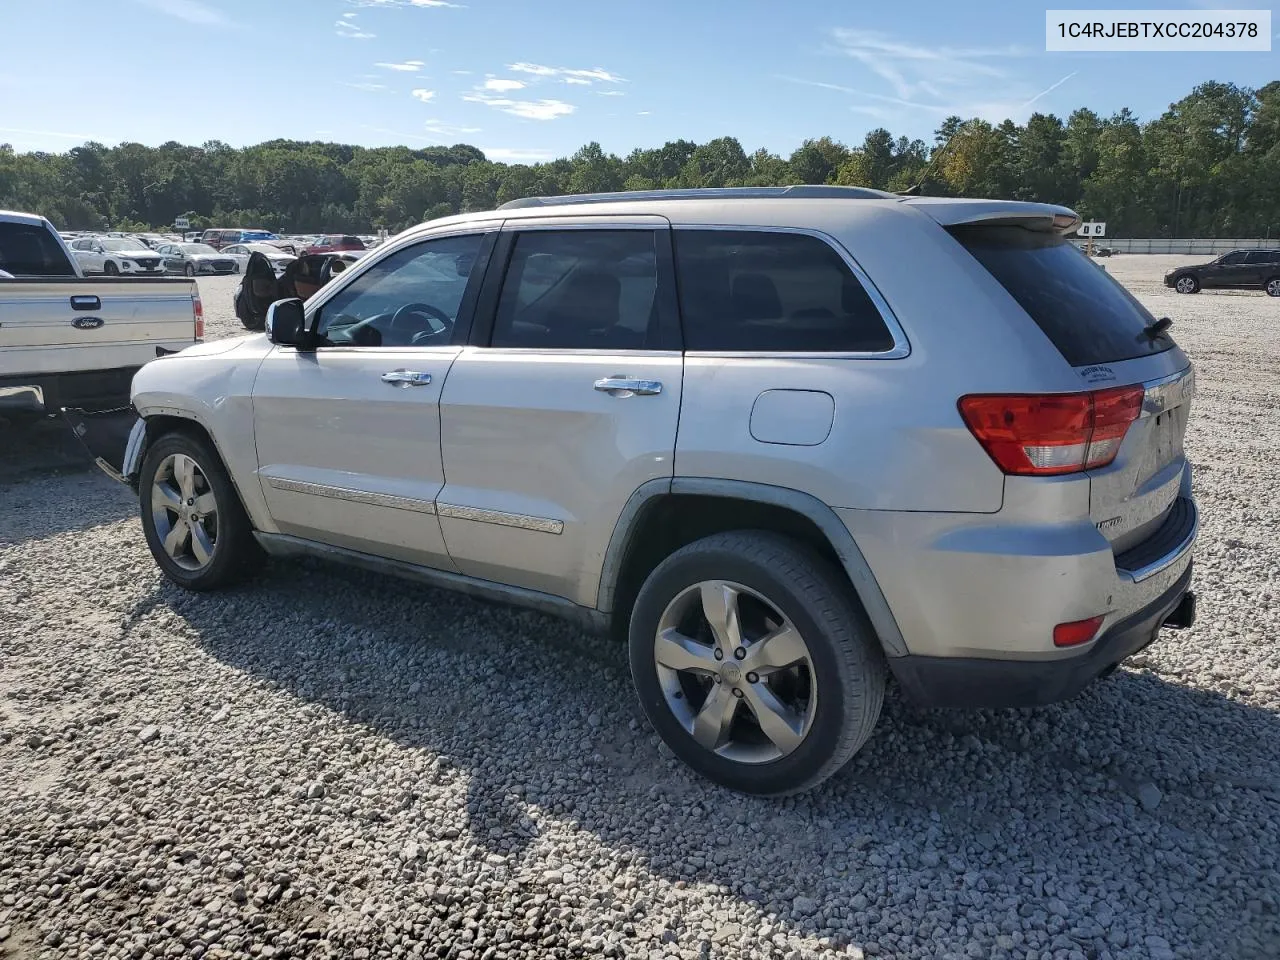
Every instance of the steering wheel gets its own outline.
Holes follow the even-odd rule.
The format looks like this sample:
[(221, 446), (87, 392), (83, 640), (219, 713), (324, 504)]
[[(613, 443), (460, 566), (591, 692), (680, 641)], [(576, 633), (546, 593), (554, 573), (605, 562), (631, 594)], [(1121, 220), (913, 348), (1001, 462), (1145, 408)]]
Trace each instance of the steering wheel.
[[(416, 302), (404, 305), (395, 311), (389, 325), (388, 332), (405, 336), (407, 340), (412, 340), (424, 334), (433, 335), (452, 329), (453, 319), (442, 310), (429, 304)], [(430, 323), (414, 322), (412, 317), (437, 319), (443, 326), (445, 331), (437, 331)]]

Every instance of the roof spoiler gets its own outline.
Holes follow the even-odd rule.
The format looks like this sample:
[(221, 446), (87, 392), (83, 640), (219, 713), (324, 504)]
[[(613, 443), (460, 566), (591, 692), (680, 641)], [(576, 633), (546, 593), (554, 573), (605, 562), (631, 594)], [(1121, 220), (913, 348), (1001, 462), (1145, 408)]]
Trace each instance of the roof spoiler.
[(1017, 201), (975, 200), (953, 198), (909, 197), (902, 200), (904, 204), (917, 208), (945, 227), (972, 225), (985, 225), (992, 226), (1009, 225), (1042, 232), (1051, 232), (1063, 235), (1074, 233), (1082, 222), (1080, 216), (1071, 209), (1057, 205)]

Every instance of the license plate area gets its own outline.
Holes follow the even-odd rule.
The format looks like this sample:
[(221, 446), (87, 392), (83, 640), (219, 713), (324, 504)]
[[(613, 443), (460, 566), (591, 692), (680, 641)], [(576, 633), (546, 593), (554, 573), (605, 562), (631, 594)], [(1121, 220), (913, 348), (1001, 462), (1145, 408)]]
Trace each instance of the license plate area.
[(1166, 410), (1150, 418), (1147, 430), (1148, 436), (1139, 464), (1135, 487), (1140, 485), (1183, 455), (1187, 409), (1185, 405)]

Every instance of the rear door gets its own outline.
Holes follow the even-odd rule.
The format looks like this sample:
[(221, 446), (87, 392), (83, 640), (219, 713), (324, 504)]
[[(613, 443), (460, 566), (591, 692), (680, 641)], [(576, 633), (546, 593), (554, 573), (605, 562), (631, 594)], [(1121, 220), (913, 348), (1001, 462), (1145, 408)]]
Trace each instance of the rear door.
[(1143, 329), (1155, 319), (1129, 292), (1061, 236), (1011, 226), (953, 227), (950, 232), (1004, 287), (1074, 368), (1085, 391), (1141, 384), (1145, 392), (1138, 418), (1129, 427), (1113, 463), (1090, 472), (1090, 516), (1118, 555), (1150, 538), (1169, 517), (1183, 491), (1186, 460), (1182, 446), (1195, 382), (1190, 363), (1167, 332), (1152, 339)]
[(463, 574), (552, 594), (588, 606), (595, 604), (602, 560), (617, 520), (631, 494), (646, 481), (671, 477), (682, 386), (683, 361), (680, 349), (668, 221), (659, 217), (581, 218), (508, 221), (487, 279), (475, 338), (450, 369), (441, 403), (441, 444), (447, 481), (439, 502), (440, 521), (452, 560)]
[(1251, 251), (1247, 258), (1249, 268), (1252, 274), (1251, 283), (1260, 286), (1264, 284), (1277, 273), (1277, 262), (1280, 258), (1280, 254), (1275, 251)]

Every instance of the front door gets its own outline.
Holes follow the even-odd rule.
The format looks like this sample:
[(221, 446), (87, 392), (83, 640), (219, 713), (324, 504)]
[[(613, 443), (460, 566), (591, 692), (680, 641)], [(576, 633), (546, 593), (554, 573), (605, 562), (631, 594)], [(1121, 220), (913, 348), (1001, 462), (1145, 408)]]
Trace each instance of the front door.
[(308, 316), (323, 339), (313, 352), (278, 346), (264, 360), (255, 383), (253, 401), (260, 484), (277, 532), (365, 553), (443, 569), (452, 569), (436, 515), (436, 498), (443, 484), (438, 405), (442, 386), (464, 340), (492, 235), (474, 232), (424, 240), (383, 256), (313, 307)]
[(452, 559), (463, 574), (557, 595), (590, 607), (595, 603), (602, 561), (616, 521), (631, 494), (646, 481), (671, 477), (683, 375), (667, 220), (655, 217), (585, 218), (508, 222), (497, 248), (481, 300), (473, 343), (454, 362), (442, 398), (441, 443), (447, 482), (439, 498), (440, 523)]

